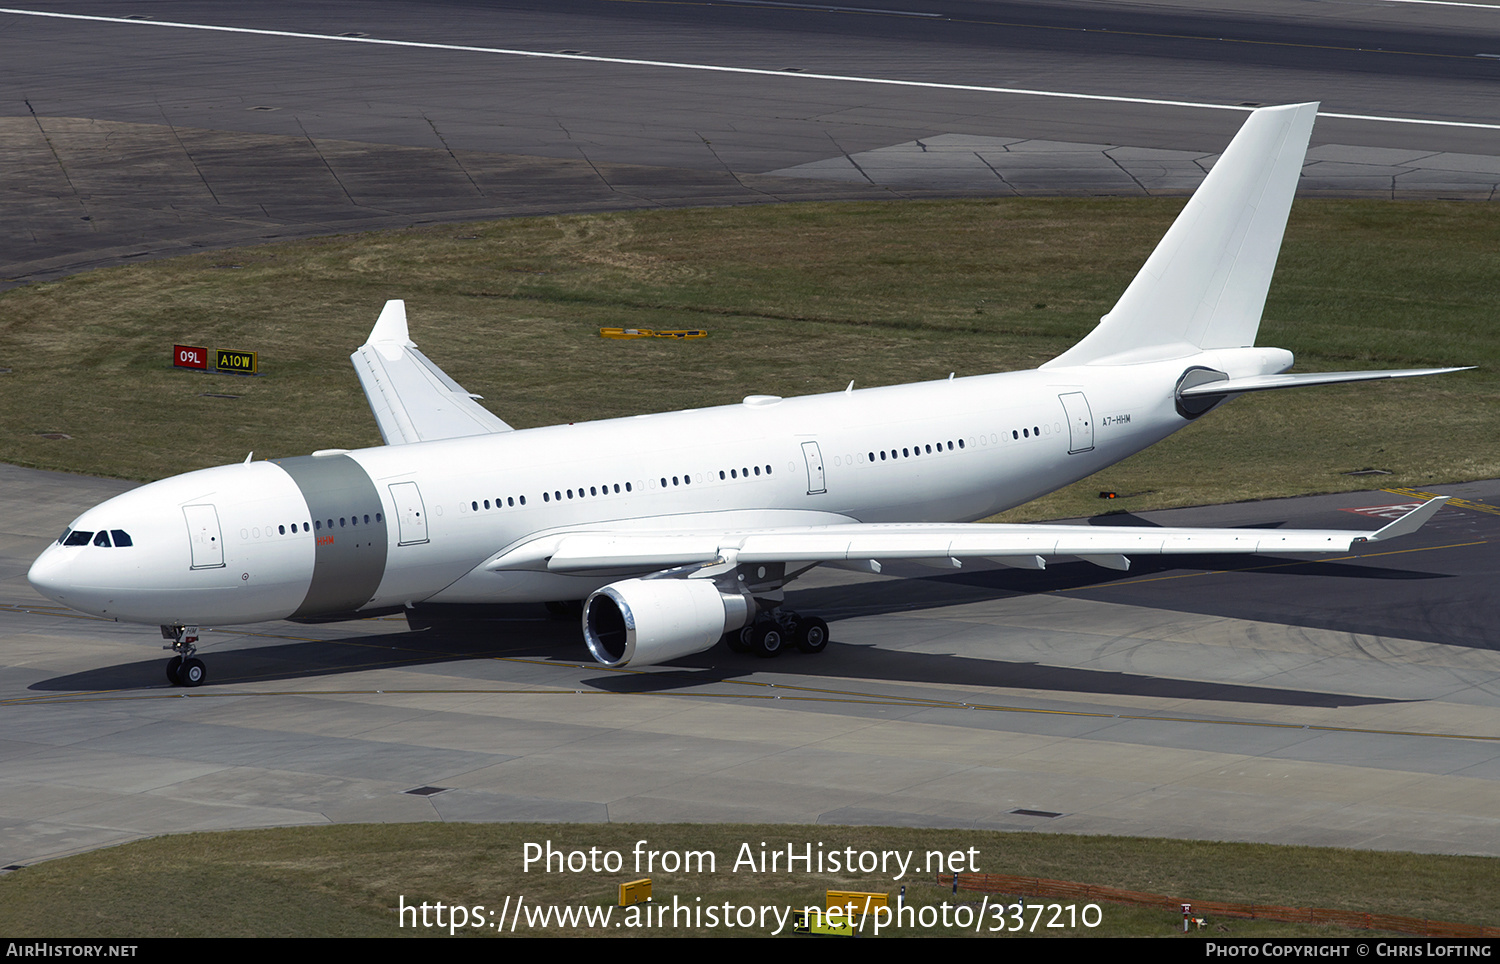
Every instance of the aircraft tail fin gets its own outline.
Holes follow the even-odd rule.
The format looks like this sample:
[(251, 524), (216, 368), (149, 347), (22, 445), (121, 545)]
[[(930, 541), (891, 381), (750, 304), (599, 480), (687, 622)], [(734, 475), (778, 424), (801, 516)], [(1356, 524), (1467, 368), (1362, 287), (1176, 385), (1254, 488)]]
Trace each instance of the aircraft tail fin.
[(1248, 347), (1253, 345), (1319, 104), (1311, 103), (1254, 110), (1117, 303), (1084, 340), (1042, 367), (1128, 363), (1209, 349)]

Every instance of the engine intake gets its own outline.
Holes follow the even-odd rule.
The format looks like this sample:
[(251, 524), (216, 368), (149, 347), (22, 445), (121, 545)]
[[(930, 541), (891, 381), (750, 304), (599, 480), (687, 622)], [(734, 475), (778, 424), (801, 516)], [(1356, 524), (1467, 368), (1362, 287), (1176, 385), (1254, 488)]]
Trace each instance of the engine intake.
[(709, 579), (666, 578), (637, 578), (610, 584), (593, 593), (584, 604), (583, 623), (584, 638), (595, 660), (611, 668), (651, 665), (711, 649), (724, 633), (743, 627), (754, 613), (754, 602), (746, 595), (722, 593)]

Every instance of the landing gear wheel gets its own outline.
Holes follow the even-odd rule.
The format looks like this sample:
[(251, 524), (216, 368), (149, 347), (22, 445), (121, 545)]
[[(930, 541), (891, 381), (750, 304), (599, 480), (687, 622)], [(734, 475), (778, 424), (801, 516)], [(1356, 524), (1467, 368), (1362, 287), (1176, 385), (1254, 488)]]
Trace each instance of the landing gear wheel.
[(771, 658), (779, 655), (783, 648), (785, 640), (784, 629), (774, 621), (769, 620), (754, 624), (752, 636), (752, 651), (760, 658)]
[(206, 668), (201, 661), (193, 658), (197, 648), (196, 644), (199, 638), (199, 630), (197, 626), (169, 625), (163, 624), (161, 628), (162, 637), (172, 642), (162, 648), (174, 650), (176, 655), (169, 660), (165, 668), (167, 679), (173, 686), (199, 686), (206, 676)]
[(731, 652), (743, 654), (751, 651), (752, 647), (750, 626), (745, 628), (726, 633), (723, 638)]
[(202, 684), (206, 678), (206, 666), (200, 659), (190, 658), (182, 662), (177, 676), (178, 684), (185, 687), (196, 687)]
[(827, 623), (818, 617), (800, 618), (796, 632), (796, 645), (802, 653), (815, 654), (823, 651), (829, 640)]

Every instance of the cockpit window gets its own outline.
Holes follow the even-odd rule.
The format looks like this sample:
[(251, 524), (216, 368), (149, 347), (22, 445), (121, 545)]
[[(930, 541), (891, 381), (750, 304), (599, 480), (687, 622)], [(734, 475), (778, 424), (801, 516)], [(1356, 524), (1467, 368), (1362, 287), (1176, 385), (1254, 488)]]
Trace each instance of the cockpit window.
[(113, 540), (115, 547), (129, 547), (133, 546), (133, 542), (128, 534), (123, 530), (110, 530), (110, 534)]
[(57, 542), (59, 545), (64, 544), (69, 535), (72, 531), (71, 528), (65, 528), (64, 532), (58, 537)]
[(111, 545), (108, 534), (105, 530), (100, 530), (94, 539), (93, 544), (98, 547), (110, 547)]
[(87, 546), (95, 534), (91, 531), (83, 531), (79, 530), (71, 533), (63, 544), (66, 546)]

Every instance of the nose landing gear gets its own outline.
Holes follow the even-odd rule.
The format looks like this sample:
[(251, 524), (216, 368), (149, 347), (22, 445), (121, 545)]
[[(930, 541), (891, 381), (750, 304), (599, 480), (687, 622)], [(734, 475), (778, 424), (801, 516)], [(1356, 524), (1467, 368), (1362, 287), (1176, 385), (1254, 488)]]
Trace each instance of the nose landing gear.
[(206, 680), (206, 665), (194, 656), (199, 633), (198, 627), (162, 625), (161, 630), (163, 638), (173, 641), (168, 645), (164, 645), (162, 649), (170, 649), (177, 653), (166, 665), (166, 676), (169, 683), (174, 686), (197, 687)]

